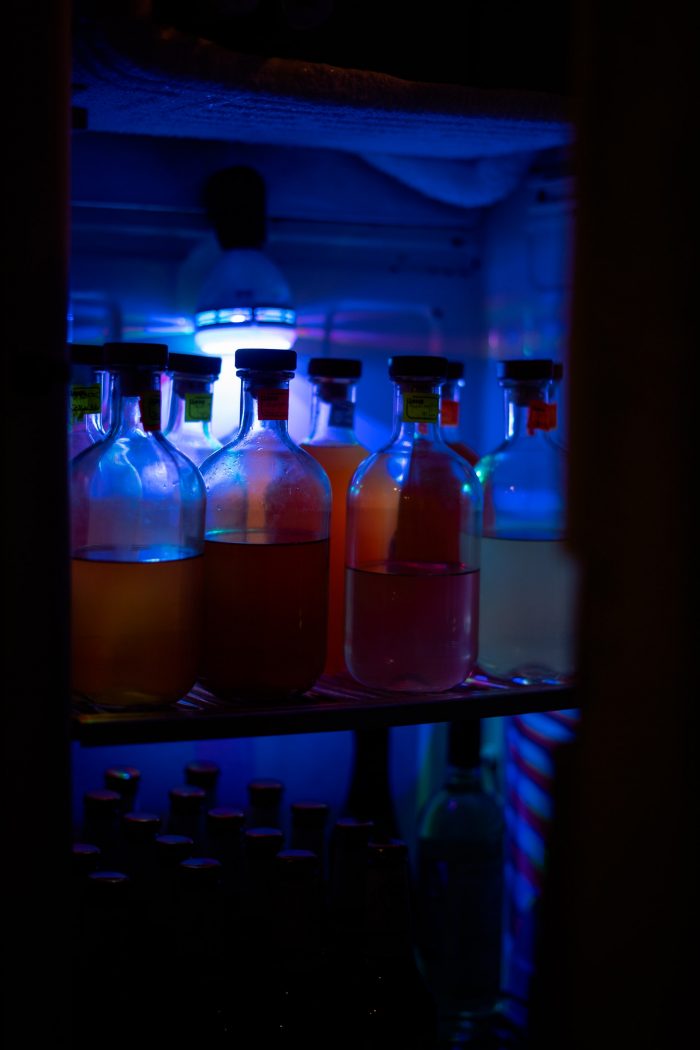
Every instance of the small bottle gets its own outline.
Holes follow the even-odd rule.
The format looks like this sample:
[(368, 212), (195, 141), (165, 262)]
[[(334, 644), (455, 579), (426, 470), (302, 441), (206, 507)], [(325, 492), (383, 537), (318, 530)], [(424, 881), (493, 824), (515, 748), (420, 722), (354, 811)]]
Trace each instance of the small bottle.
[(444, 443), (439, 426), (439, 393), (448, 371), (446, 358), (416, 355), (391, 358), (388, 372), (394, 384), (394, 429), (389, 444), (367, 458), (357, 469), (348, 494), (347, 559), (346, 659), (351, 676), (367, 687), (398, 692), (442, 692), (464, 682), (476, 663), (478, 640), (479, 580), (479, 544), (481, 533), (481, 486), (471, 465)]
[(475, 718), (451, 723), (448, 732), (447, 774), (441, 787), (427, 802), (420, 817), (417, 836), (417, 938), (424, 971), (439, 1008), (441, 1035), (448, 1045), (470, 1045), (467, 1039), (485, 1028), (500, 999), (501, 947), (503, 898), (504, 824), (503, 807), (486, 788), (481, 765), (481, 725)]
[(156, 851), (155, 839), (162, 831), (162, 817), (156, 813), (140, 810), (124, 813), (121, 820), (121, 834), (123, 842), (123, 866), (132, 881), (135, 909), (148, 909), (150, 905), (149, 894), (154, 882)]
[(243, 379), (241, 427), (236, 438), (206, 460), (201, 467), (207, 494), (203, 652), (200, 668), (201, 682), (222, 700), (283, 700), (308, 691), (322, 672), (325, 660), (328, 594), (329, 526), (331, 499), (330, 483), (321, 466), (292, 440), (288, 433), (289, 385), (296, 367), (296, 352), (247, 349), (236, 351), (237, 374)]
[(505, 395), (506, 438), (495, 450), (482, 458), (476, 468), (484, 489), (479, 666), (486, 675), (521, 684), (559, 683), (571, 681), (575, 665), (575, 613), (577, 578), (575, 562), (567, 544), (566, 499), (567, 455), (549, 434), (556, 426), (556, 406), (551, 403), (552, 362), (547, 359), (500, 361), (499, 381)]
[(440, 420), (443, 437), (448, 446), (457, 452), (469, 462), (471, 466), (475, 466), (479, 458), (478, 454), (460, 438), (460, 406), (461, 390), (464, 386), (464, 366), (462, 362), (449, 360), (447, 368), (447, 379), (441, 390), (440, 409)]
[(198, 469), (160, 434), (160, 374), (167, 365), (167, 347), (160, 344), (107, 343), (104, 361), (112, 376), (110, 435), (72, 461), (70, 490), (72, 566), (71, 596), (72, 690), (104, 709), (144, 709), (172, 704), (185, 696), (196, 680), (202, 617), (202, 591), (205, 491)]
[(350, 481), (357, 467), (369, 454), (369, 449), (360, 443), (355, 432), (356, 387), (362, 371), (362, 362), (356, 359), (325, 358), (310, 359), (307, 371), (312, 384), (311, 419), (309, 435), (300, 445), (322, 465), (329, 478), (332, 494), (330, 545), (329, 594), (327, 653), (324, 674), (335, 675), (347, 672), (344, 653), (345, 635), (345, 550), (347, 493)]
[(114, 1009), (119, 988), (132, 982), (139, 961), (134, 949), (135, 942), (130, 879), (124, 872), (101, 870), (88, 874), (80, 917), (72, 941), (72, 971), (71, 975), (72, 1015), (71, 1046), (79, 1050), (93, 1046), (109, 1016), (109, 1045), (116, 1046), (129, 1042), (129, 1033), (136, 1021), (135, 1013), (128, 1008)]
[(263, 1044), (319, 1050), (337, 1042), (330, 1034), (342, 1021), (342, 1015), (332, 1012), (332, 976), (327, 967), (323, 949), (323, 901), (317, 856), (312, 851), (288, 849), (279, 852), (274, 861), (274, 877), (270, 902), (273, 921), (270, 929), (269, 984), (264, 993), (262, 1005), (268, 1005), (267, 1020), (269, 1034)]
[(358, 990), (357, 980), (361, 969), (366, 902), (366, 889), (368, 854), (368, 845), (374, 829), (372, 822), (349, 817), (341, 817), (333, 825), (329, 847), (328, 906), (327, 939), (328, 950), (335, 968), (342, 970), (344, 983), (353, 985)]
[(198, 849), (203, 838), (203, 828), (205, 817), (205, 806), (207, 795), (203, 788), (189, 784), (173, 787), (169, 792), (169, 810), (166, 823), (167, 834), (187, 836), (193, 840)]
[(368, 847), (367, 892), (364, 963), (366, 1042), (362, 1044), (373, 1048), (395, 1046), (407, 1050), (436, 1050), (438, 1029), (436, 1004), (418, 965), (414, 946), (408, 870), (408, 848), (402, 840), (384, 843), (370, 843)]
[(350, 781), (341, 814), (363, 821), (371, 821), (373, 826), (373, 841), (383, 841), (400, 837), (400, 830), (393, 797), (390, 776), (390, 728), (382, 726), (357, 729), (353, 732), (353, 754)]
[(198, 787), (205, 791), (204, 809), (207, 810), (215, 807), (217, 803), (217, 792), (221, 771), (221, 767), (215, 762), (203, 759), (196, 759), (188, 762), (184, 769), (184, 777), (186, 784)]
[(102, 345), (69, 343), (68, 347), (70, 374), (68, 447), (69, 460), (74, 459), (76, 455), (104, 438), (107, 429), (109, 380), (104, 364), (104, 350)]
[(247, 786), (248, 802), (246, 817), (246, 823), (249, 828), (261, 827), (282, 828), (282, 802), (284, 791), (284, 784), (279, 780), (272, 778), (258, 778), (249, 782)]
[(245, 827), (245, 815), (243, 811), (234, 807), (215, 807), (206, 812), (203, 850), (205, 854), (219, 861), (221, 865), (222, 924), (234, 935), (241, 921), (244, 874), (243, 834)]
[(314, 853), (318, 859), (320, 879), (324, 880), (326, 871), (326, 830), (330, 809), (328, 804), (320, 801), (308, 800), (297, 800), (290, 805), (291, 824), (290, 845), (292, 849), (309, 851)]
[(120, 813), (121, 797), (117, 792), (107, 789), (93, 789), (85, 792), (83, 796), (83, 821), (79, 837), (80, 841), (93, 844), (99, 848), (100, 852), (101, 869), (113, 869), (119, 866), (121, 846), (120, 823)]
[(139, 788), (141, 777), (141, 771), (134, 766), (112, 766), (104, 771), (104, 780), (105, 788), (117, 792), (122, 800), (119, 806), (120, 812), (133, 811), (136, 807), (135, 803)]
[(213, 388), (221, 370), (221, 358), (208, 355), (169, 353), (167, 372), (172, 376), (171, 394), (168, 420), (163, 432), (165, 437), (181, 452), (199, 467), (206, 458), (221, 447), (221, 443), (211, 432), (213, 397)]

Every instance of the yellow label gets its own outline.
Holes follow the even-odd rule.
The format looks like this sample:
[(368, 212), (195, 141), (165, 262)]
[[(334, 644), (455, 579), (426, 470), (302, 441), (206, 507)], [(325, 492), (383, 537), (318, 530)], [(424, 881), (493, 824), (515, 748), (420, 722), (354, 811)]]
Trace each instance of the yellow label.
[(98, 414), (101, 410), (101, 391), (99, 383), (88, 385), (72, 385), (70, 389), (70, 410), (72, 423), (80, 422), (87, 414)]
[(211, 393), (185, 393), (185, 422), (207, 422), (211, 421), (213, 396)]
[(403, 395), (403, 411), (402, 418), (404, 422), (437, 422), (439, 417), (439, 395), (435, 393), (424, 393), (410, 392)]
[(141, 418), (143, 429), (148, 432), (156, 431), (161, 429), (161, 398), (160, 391), (153, 390), (142, 393), (139, 398), (140, 404)]

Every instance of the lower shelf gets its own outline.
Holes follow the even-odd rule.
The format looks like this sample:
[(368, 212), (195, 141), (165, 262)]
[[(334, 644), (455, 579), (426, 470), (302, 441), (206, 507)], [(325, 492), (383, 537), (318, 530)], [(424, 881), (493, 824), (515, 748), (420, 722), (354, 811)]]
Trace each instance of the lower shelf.
[(511, 685), (478, 676), (450, 691), (437, 694), (389, 693), (366, 690), (347, 676), (322, 677), (309, 692), (295, 699), (260, 705), (241, 699), (240, 703), (225, 703), (198, 684), (183, 699), (167, 708), (145, 711), (101, 711), (86, 702), (74, 700), (71, 737), (84, 746), (96, 746), (340, 731), (374, 727), (426, 724), (473, 718), (505, 716), (539, 711), (570, 710), (578, 707), (575, 685)]

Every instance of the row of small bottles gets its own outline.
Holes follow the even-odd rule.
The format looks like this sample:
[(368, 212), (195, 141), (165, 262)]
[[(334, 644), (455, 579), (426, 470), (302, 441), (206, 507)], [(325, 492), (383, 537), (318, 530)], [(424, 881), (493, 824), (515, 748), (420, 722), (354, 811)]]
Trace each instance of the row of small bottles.
[[(241, 424), (236, 438), (218, 449), (207, 424), (217, 366), (207, 358), (172, 354), (161, 344), (108, 343), (101, 366), (112, 384), (108, 399), (94, 391), (93, 413), (84, 393), (72, 415), (87, 446), (71, 462), (73, 689), (104, 709), (169, 704), (183, 697), (197, 680), (222, 700), (274, 700), (308, 691), (322, 674), (349, 674), (368, 689), (436, 693), (454, 688), (476, 670), (509, 680), (556, 681), (572, 673), (573, 571), (564, 547), (564, 451), (549, 435), (556, 423), (552, 361), (528, 360), (501, 363), (508, 429), (505, 443), (483, 459), (448, 437), (458, 405), (459, 369), (442, 357), (413, 355), (390, 358), (388, 371), (394, 386), (394, 429), (387, 445), (373, 453), (358, 441), (353, 423), (360, 361), (317, 357), (308, 365), (313, 391), (310, 436), (298, 445), (288, 433), (289, 387), (297, 364), (295, 351), (238, 350), (235, 363), (242, 382)], [(168, 368), (174, 375), (170, 420), (163, 433), (160, 420), (160, 376)], [(100, 436), (94, 415), (107, 399), (110, 432)]]
[(226, 805), (217, 792), (218, 766), (209, 760), (187, 764), (183, 783), (172, 788), (162, 812), (145, 812), (138, 803), (140, 770), (126, 766), (105, 770), (104, 785), (83, 794), (84, 818), (73, 837), (75, 1046), (81, 1048), (114, 1024), (113, 1041), (145, 1046), (157, 1031), (169, 1046), (204, 1040), (220, 1047), (247, 1031), (249, 1046), (339, 1046), (360, 1050), (496, 1046), (496, 1033), (506, 1039), (508, 1025), (500, 994), (503, 822), (501, 805), (480, 766), (478, 722), (469, 721), (451, 726), (446, 782), (428, 801), (418, 821), (415, 873), (406, 843), (359, 814), (331, 820), (331, 808), (321, 801), (297, 800), (286, 806), (284, 783), (273, 779), (250, 781), (246, 806)]

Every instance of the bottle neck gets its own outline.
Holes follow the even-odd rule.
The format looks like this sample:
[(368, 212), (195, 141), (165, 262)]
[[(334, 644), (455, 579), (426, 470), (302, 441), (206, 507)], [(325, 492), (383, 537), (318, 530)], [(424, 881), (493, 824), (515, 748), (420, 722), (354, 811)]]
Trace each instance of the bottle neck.
[(504, 395), (505, 423), (506, 440), (513, 440), (524, 436), (531, 437), (539, 432), (544, 432), (556, 427), (556, 407), (551, 398), (551, 382), (546, 380), (503, 383)]
[(168, 422), (165, 432), (181, 431), (185, 426), (190, 433), (198, 432), (209, 438), (211, 437), (211, 427), (214, 378), (184, 376), (175, 374), (173, 378)]
[(409, 446), (422, 443), (444, 443), (439, 418), (440, 392), (444, 381), (431, 378), (402, 378), (394, 380), (393, 428), (391, 443)]
[(312, 381), (311, 421), (308, 442), (320, 444), (358, 444), (355, 428), (356, 381), (350, 379), (316, 377)]
[(161, 432), (161, 395), (160, 372), (140, 369), (111, 372), (110, 389), (110, 437), (116, 437), (132, 432), (148, 435)]
[(254, 437), (276, 437), (288, 442), (289, 386), (293, 373), (288, 372), (247, 370), (239, 373), (242, 380), (241, 391), (241, 423), (237, 443)]

